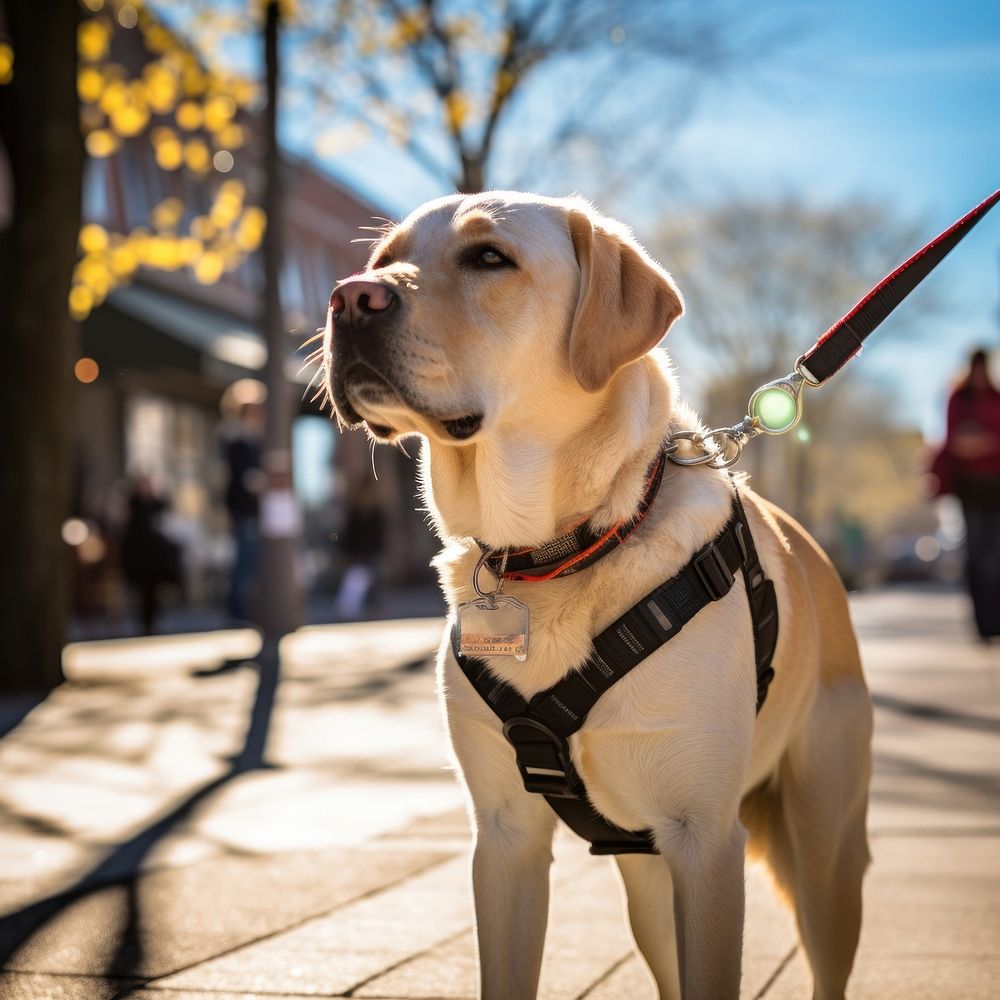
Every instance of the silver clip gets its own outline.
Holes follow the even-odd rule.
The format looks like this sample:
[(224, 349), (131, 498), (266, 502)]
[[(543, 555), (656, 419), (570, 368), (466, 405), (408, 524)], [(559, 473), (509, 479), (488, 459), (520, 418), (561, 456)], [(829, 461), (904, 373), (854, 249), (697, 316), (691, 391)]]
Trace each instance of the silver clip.
[[(479, 598), (485, 600), (489, 609), (494, 609), (496, 605), (496, 597), (501, 593), (504, 583), (504, 575), (509, 554), (505, 551), (502, 556), (498, 575), (488, 566), (488, 559), (493, 555), (493, 551), (488, 549), (483, 551), (474, 569), (472, 581), (474, 590)], [(479, 580), (480, 573), (484, 568), (496, 578), (496, 585), (493, 590), (487, 592), (480, 587)]]

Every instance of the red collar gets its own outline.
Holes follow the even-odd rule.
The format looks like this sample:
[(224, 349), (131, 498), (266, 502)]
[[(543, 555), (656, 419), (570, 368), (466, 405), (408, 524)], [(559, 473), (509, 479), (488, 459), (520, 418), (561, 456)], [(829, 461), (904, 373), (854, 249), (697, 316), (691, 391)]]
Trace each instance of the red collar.
[[(666, 454), (662, 449), (648, 470), (643, 493), (632, 518), (618, 520), (611, 528), (599, 534), (591, 528), (588, 521), (582, 522), (569, 532), (537, 547), (490, 551), (484, 563), (498, 580), (506, 557), (506, 565), (501, 577), (505, 580), (523, 582), (552, 580), (573, 574), (589, 567), (623, 543), (639, 526), (650, 509), (659, 489), (666, 463)], [(480, 548), (486, 551), (487, 547), (479, 541)]]

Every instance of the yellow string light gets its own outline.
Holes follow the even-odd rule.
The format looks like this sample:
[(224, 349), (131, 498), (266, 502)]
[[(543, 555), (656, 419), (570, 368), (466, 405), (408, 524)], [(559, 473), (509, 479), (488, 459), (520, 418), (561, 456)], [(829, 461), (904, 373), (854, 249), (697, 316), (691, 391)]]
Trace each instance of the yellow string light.
[(155, 147), (155, 158), (158, 165), (164, 170), (171, 171), (179, 169), (184, 160), (184, 148), (176, 138), (170, 138), (157, 143)]
[(205, 128), (212, 132), (218, 132), (229, 124), (236, 111), (236, 102), (227, 95), (218, 95), (208, 100), (204, 107), (204, 122)]
[(94, 158), (104, 158), (112, 155), (118, 150), (121, 144), (120, 138), (108, 129), (98, 129), (88, 134), (85, 141), (85, 146), (88, 154)]
[(77, 89), (79, 97), (87, 103), (94, 103), (98, 101), (103, 90), (104, 84), (103, 76), (100, 71), (92, 67), (84, 67), (79, 73), (77, 79)]
[(193, 269), (194, 276), (198, 282), (206, 285), (215, 283), (221, 278), (225, 266), (223, 258), (219, 253), (212, 251), (205, 251), (196, 262)]
[(143, 72), (143, 77), (145, 85), (145, 98), (150, 107), (158, 114), (168, 114), (176, 103), (179, 90), (179, 81), (176, 73), (160, 60), (147, 66)]
[(14, 58), (14, 52), (12, 46), (7, 43), (0, 43), (0, 85), (4, 84), (8, 84), (13, 80)]
[(82, 285), (74, 285), (69, 292), (69, 309), (72, 316), (75, 320), (79, 321), (85, 318), (90, 312), (94, 304), (94, 297), (90, 289)]
[(192, 139), (184, 144), (184, 161), (191, 171), (201, 174), (207, 172), (211, 163), (211, 156), (207, 145), (201, 139)]
[(185, 100), (177, 106), (175, 113), (175, 119), (179, 127), (187, 131), (193, 131), (199, 128), (203, 121), (203, 114), (201, 106), (195, 101), (191, 100)]
[(96, 61), (105, 57), (108, 51), (110, 43), (110, 32), (103, 20), (91, 19), (85, 21), (79, 25), (77, 36), (78, 50), (81, 57), (88, 61)]
[(91, 223), (82, 227), (79, 236), (79, 247), (85, 253), (95, 253), (105, 250), (109, 243), (109, 237), (107, 231), (101, 226), (95, 223)]

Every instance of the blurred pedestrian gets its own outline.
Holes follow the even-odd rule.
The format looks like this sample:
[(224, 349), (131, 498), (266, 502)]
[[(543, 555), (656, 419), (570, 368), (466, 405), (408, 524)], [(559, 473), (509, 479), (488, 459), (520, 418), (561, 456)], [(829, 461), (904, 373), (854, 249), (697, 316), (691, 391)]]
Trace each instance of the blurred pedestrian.
[(343, 618), (356, 618), (373, 606), (379, 594), (379, 561), (384, 547), (385, 531), (385, 520), (375, 480), (365, 478), (350, 500), (343, 528), (339, 535), (340, 550), (346, 564), (336, 598), (335, 607), (338, 615)]
[(946, 442), (932, 469), (942, 481), (942, 492), (954, 492), (962, 506), (966, 530), (966, 576), (978, 632), (983, 639), (1000, 636), (1000, 392), (990, 379), (987, 351), (979, 349), (971, 355), (967, 374), (956, 387), (948, 401)]
[(181, 584), (180, 549), (164, 532), (161, 523), (167, 503), (157, 492), (150, 477), (141, 474), (133, 481), (128, 500), (128, 510), (121, 545), (121, 554), (123, 575), (136, 596), (143, 634), (154, 634), (160, 607), (161, 588), (164, 584)]
[(263, 403), (247, 402), (240, 406), (238, 423), (224, 444), (224, 454), (228, 475), (225, 499), (234, 546), (234, 556), (227, 599), (227, 610), (230, 618), (236, 621), (246, 621), (249, 617), (250, 596), (257, 569), (259, 545), (259, 497), (265, 480), (261, 462), (261, 443), (265, 417)]

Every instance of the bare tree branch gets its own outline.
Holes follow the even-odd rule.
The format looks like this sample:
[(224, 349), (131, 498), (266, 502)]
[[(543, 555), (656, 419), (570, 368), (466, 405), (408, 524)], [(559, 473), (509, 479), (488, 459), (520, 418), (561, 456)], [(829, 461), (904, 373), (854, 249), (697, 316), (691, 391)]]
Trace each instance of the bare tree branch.
[[(913, 227), (897, 220), (883, 207), (855, 200), (821, 209), (789, 197), (768, 202), (735, 199), (710, 208), (698, 219), (663, 223), (651, 247), (671, 268), (688, 303), (687, 320), (716, 372), (750, 372), (750, 380), (770, 371), (775, 378), (790, 367), (795, 358), (920, 241)], [(911, 331), (935, 306), (922, 289), (923, 308), (909, 311)]]
[[(470, 191), (522, 172), (504, 158), (515, 137), (530, 136), (537, 162), (559, 163), (561, 175), (576, 175), (578, 184), (589, 185), (586, 166), (611, 190), (625, 186), (629, 171), (641, 169), (647, 183), (671, 175), (648, 122), (676, 123), (694, 107), (692, 96), (700, 80), (748, 70), (781, 41), (773, 16), (730, 0), (648, 2), (640, 0), (486, 0), (474, 5), (458, 0), (299, 0), (297, 17), (286, 26), (288, 89), (310, 96), (296, 112), (313, 117), (318, 135), (331, 120), (356, 119), (376, 136), (393, 139), (428, 176)], [(173, 0), (193, 27), (202, 0)], [(379, 116), (365, 106), (367, 99), (396, 110), (395, 116)], [(406, 141), (400, 141), (400, 120), (407, 122)]]
[[(472, 8), (445, 0), (385, 0), (337, 4), (337, 21), (323, 31), (322, 4), (310, 3), (301, 41), (323, 35), (329, 40), (329, 56), (353, 71), (379, 100), (407, 109), (422, 134), (415, 156), (426, 170), (432, 148), (450, 151), (458, 186), (468, 190), (484, 186), (498, 173), (497, 150), (501, 134), (520, 125), (527, 130), (535, 127), (533, 108), (548, 86), (547, 103), (568, 107), (538, 143), (543, 150), (591, 135), (603, 146), (643, 117), (679, 104), (689, 110), (691, 103), (670, 71), (679, 68), (690, 74), (717, 74), (745, 65), (759, 48), (764, 33), (723, 0), (708, 0), (700, 5), (632, 2), (611, 5), (599, 0), (494, 0)], [(553, 77), (539, 69), (571, 64), (590, 101), (578, 94), (552, 93)], [(440, 105), (436, 116), (416, 112), (414, 88), (418, 80), (429, 87)], [(315, 87), (327, 90), (336, 105), (345, 99), (338, 72), (326, 72), (315, 71)], [(465, 33), (486, 35), (477, 47), (463, 39), (460, 21), (474, 19), (478, 27)], [(360, 36), (393, 39), (374, 52), (361, 51)], [(400, 61), (395, 77), (385, 71), (389, 60)], [(625, 93), (629, 100), (612, 102), (608, 95)], [(640, 158), (651, 167), (657, 166), (648, 153)]]

